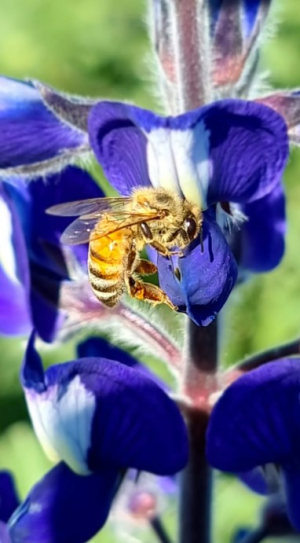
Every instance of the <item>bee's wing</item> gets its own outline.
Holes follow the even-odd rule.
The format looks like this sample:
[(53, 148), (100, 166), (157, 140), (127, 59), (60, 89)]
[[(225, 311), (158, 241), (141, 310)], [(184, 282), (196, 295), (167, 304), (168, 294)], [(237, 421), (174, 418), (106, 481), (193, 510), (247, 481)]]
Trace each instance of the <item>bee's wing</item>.
[(105, 198), (98, 198), (69, 202), (56, 205), (51, 207), (46, 210), (47, 214), (62, 216), (72, 216), (95, 215), (99, 216), (106, 211), (114, 210), (119, 211), (123, 210), (131, 201), (132, 197), (115, 197), (109, 198), (103, 197)]
[(63, 233), (61, 237), (61, 243), (72, 245), (88, 243), (90, 241), (91, 235), (96, 225), (99, 221), (99, 217), (92, 216), (85, 218), (84, 216), (78, 218), (69, 225)]
[[(134, 226), (143, 222), (147, 222), (161, 218), (155, 211), (142, 213), (138, 213), (122, 211), (112, 211), (108, 213), (109, 217), (114, 219), (106, 223), (99, 225), (101, 218), (101, 213), (87, 215), (83, 215), (71, 223), (64, 232), (61, 237), (61, 242), (67, 244), (71, 245), (87, 243), (110, 235), (120, 230)], [(96, 230), (95, 227), (99, 224)]]

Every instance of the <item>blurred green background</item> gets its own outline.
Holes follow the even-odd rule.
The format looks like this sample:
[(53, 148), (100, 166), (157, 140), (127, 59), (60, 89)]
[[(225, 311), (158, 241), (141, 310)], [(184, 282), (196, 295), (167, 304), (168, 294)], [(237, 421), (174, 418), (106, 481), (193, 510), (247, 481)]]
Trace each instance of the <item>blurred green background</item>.
[[(0, 26), (0, 73), (20, 78), (29, 77), (40, 79), (62, 90), (78, 94), (129, 100), (146, 107), (161, 108), (154, 98), (151, 63), (148, 58), (149, 48), (145, 22), (146, 2), (139, 0), (27, 0), (2, 0)], [(288, 195), (288, 208), (289, 226), (286, 255), (281, 266), (272, 273), (257, 277), (245, 285), (237, 289), (224, 313), (224, 343), (222, 351), (223, 363), (231, 364), (247, 354), (291, 339), (300, 334), (300, 253), (299, 246), (300, 224), (300, 152), (294, 151), (291, 156), (285, 179)], [(15, 474), (22, 498), (49, 466), (30, 428), (25, 405), (18, 381), (18, 372), (25, 343), (3, 339), (1, 343), (0, 376), (0, 468), (11, 469)], [(283, 88), (300, 85), (300, 11), (299, 0), (277, 0), (280, 16), (276, 36), (266, 42), (262, 64), (270, 68), (272, 85)], [(234, 480), (219, 476), (215, 500), (216, 521), (215, 525), (216, 543), (227, 543), (235, 526), (251, 524), (256, 518), (261, 500), (252, 495)], [(111, 543), (122, 539), (111, 525), (93, 541)], [(166, 519), (171, 531), (175, 532), (174, 508), (170, 508)], [(150, 533), (144, 533), (131, 541), (155, 542), (155, 537)], [(55, 356), (49, 351), (44, 354), (48, 362)], [(65, 354), (65, 359), (72, 353), (69, 346)]]

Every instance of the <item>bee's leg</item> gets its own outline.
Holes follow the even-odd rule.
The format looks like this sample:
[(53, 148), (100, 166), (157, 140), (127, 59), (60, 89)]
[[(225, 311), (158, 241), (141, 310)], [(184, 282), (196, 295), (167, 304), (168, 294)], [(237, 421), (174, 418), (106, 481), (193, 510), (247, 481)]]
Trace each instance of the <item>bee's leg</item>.
[(157, 241), (149, 241), (148, 244), (152, 247), (159, 253), (162, 255), (167, 257), (171, 255), (171, 253), (164, 245)]
[(175, 250), (176, 251), (171, 251), (164, 246), (164, 245), (157, 241), (150, 241), (147, 243), (157, 251), (157, 252), (166, 257), (171, 257), (169, 256), (177, 255), (180, 257), (184, 256), (183, 252)]
[(141, 281), (137, 280), (132, 277), (130, 277), (128, 285), (130, 295), (134, 298), (145, 301), (153, 305), (164, 303), (169, 306), (172, 310), (176, 311), (178, 309), (171, 301), (165, 293), (158, 287), (149, 283), (145, 283)]
[(134, 271), (139, 275), (152, 275), (156, 273), (157, 273), (157, 266), (153, 263), (149, 261), (145, 260), (141, 259), (143, 260), (140, 260), (137, 266)]

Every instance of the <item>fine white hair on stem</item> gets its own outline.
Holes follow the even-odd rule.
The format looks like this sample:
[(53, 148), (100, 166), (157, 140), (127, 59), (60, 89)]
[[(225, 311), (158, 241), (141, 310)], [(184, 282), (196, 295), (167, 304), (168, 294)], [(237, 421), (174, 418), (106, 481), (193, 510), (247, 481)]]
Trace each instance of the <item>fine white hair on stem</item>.
[(169, 107), (167, 109), (174, 115), (198, 107), (212, 100), (211, 93), (209, 27), (208, 3), (204, 0), (157, 0), (150, 0), (148, 21), (152, 43), (158, 60), (157, 76)]

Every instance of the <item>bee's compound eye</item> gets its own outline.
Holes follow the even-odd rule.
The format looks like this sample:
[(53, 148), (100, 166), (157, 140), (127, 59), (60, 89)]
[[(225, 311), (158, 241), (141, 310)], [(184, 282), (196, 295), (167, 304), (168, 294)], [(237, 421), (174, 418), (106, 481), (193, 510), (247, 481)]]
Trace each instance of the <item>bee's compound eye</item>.
[(197, 229), (197, 225), (195, 219), (191, 217), (188, 217), (184, 222), (184, 227), (189, 239), (192, 240), (195, 238), (196, 233)]

